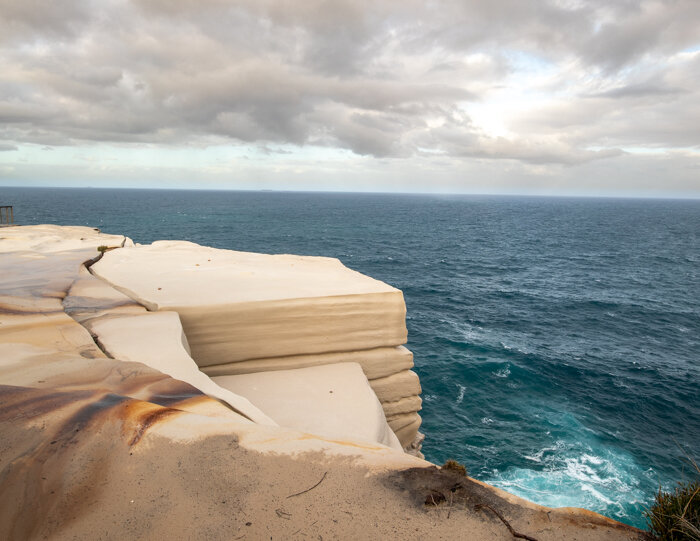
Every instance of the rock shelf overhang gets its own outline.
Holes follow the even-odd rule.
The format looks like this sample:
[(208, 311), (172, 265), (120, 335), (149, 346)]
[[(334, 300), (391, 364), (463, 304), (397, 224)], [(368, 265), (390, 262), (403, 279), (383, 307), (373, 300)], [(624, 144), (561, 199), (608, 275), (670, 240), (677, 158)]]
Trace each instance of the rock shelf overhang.
[[(250, 275), (244, 277), (248, 297), (224, 295), (221, 289), (235, 289), (237, 280), (203, 280), (212, 286), (203, 303), (176, 278), (180, 272), (199, 280), (199, 273), (178, 267), (193, 260), (184, 253), (228, 257), (188, 243), (155, 243), (155, 248), (135, 247), (128, 238), (83, 227), (44, 226), (4, 227), (0, 236), (0, 539), (179, 539), (342, 538), (347, 539), (430, 538), (510, 539), (505, 524), (478, 509), (497, 508), (513, 527), (541, 541), (587, 539), (592, 541), (641, 539), (640, 531), (581, 509), (546, 509), (468, 478), (455, 477), (400, 449), (419, 428), (420, 388), (409, 351), (399, 345), (405, 340), (403, 300), (399, 291), (355, 273), (345, 294), (329, 277), (318, 278), (324, 295), (316, 295), (307, 283), (288, 299), (312, 312), (327, 293), (342, 300), (324, 305), (330, 322), (318, 321), (315, 329), (304, 329), (295, 309), (267, 324), (262, 315), (272, 315), (270, 301), (279, 308), (285, 283), (294, 284), (293, 271), (258, 299), (263, 303), (246, 328), (262, 327), (258, 338), (268, 343), (256, 350), (251, 336), (237, 335), (231, 324), (245, 320), (243, 312), (206, 320), (210, 331), (191, 323), (209, 307), (256, 303)], [(138, 266), (140, 252), (183, 251), (160, 268), (174, 267), (163, 286), (144, 278), (159, 267), (152, 262)], [(177, 303), (155, 302), (145, 285), (172, 289)], [(347, 335), (323, 340), (324, 333), (340, 329), (344, 310), (353, 322)], [(126, 253), (138, 280), (132, 280), (126, 267), (112, 273), (109, 261), (118, 262)], [(97, 265), (107, 280), (93, 276), (86, 268), (105, 248), (113, 248)], [(353, 272), (328, 259), (319, 265), (336, 276)], [(231, 334), (248, 343), (221, 358), (216, 354), (234, 341)], [(284, 348), (274, 349), (275, 328), (288, 328)], [(367, 295), (370, 316), (362, 313), (362, 296)], [(276, 276), (274, 269), (261, 264), (259, 273)], [(209, 349), (206, 340), (218, 335), (220, 343)], [(302, 258), (301, 268), (312, 267), (315, 259)], [(284, 256), (290, 267), (298, 265), (294, 256)], [(325, 345), (313, 349), (314, 335)], [(424, 506), (430, 497), (437, 507)]]
[[(135, 246), (108, 252), (91, 267), (91, 273), (152, 312), (178, 313), (194, 361), (219, 387), (247, 398), (256, 406), (264, 397), (281, 396), (280, 375), (262, 375), (280, 370), (299, 387), (305, 379), (334, 381), (348, 373), (344, 363), (360, 363), (365, 375), (346, 380), (357, 398), (353, 414), (340, 415), (340, 409), (326, 411), (327, 421), (321, 421), (322, 414), (309, 415), (314, 406), (292, 392), (286, 393), (285, 423), (289, 426), (328, 435), (354, 427), (347, 435), (396, 447), (420, 455), (420, 385), (412, 367), (412, 355), (402, 344), (406, 341), (405, 304), (400, 290), (347, 268), (337, 259), (289, 255), (268, 255), (210, 248), (184, 241), (161, 241), (145, 246)], [(390, 405), (404, 399), (403, 408), (414, 407), (411, 411), (386, 413), (396, 409)], [(372, 414), (377, 399), (388, 407)], [(254, 382), (266, 391), (248, 392)], [(220, 398), (207, 387), (198, 386), (208, 394)], [(308, 423), (313, 417), (319, 421), (315, 426)], [(290, 413), (298, 411), (296, 424)]]

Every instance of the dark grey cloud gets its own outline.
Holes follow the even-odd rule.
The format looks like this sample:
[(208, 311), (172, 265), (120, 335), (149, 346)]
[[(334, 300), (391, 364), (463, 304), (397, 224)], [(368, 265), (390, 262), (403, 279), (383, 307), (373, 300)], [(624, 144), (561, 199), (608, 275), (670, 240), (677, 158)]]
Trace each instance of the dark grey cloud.
[(628, 84), (600, 92), (596, 92), (588, 95), (588, 97), (597, 98), (625, 99), (643, 97), (653, 97), (662, 98), (666, 96), (687, 92), (687, 90), (680, 88), (675, 88), (661, 85), (654, 81), (649, 81), (645, 83), (635, 84)]
[(646, 55), (657, 55), (670, 54), (690, 45), (698, 45), (698, 23), (700, 19), (700, 4), (692, 0), (679, 0), (666, 2), (654, 1), (609, 3), (610, 14), (607, 21), (603, 22), (598, 30), (586, 40), (585, 46), (580, 51), (584, 59), (592, 64), (601, 66), (610, 70), (617, 70)]
[(92, 3), (81, 0), (67, 0), (60, 2), (44, 2), (40, 0), (26, 0), (22, 1), (8, 0), (3, 0), (0, 4), (0, 43), (32, 43), (45, 40), (56, 41), (61, 41), (75, 38), (81, 32), (81, 28), (89, 22), (94, 16)]
[[(12, 147), (26, 143), (59, 146), (96, 142), (172, 145), (229, 141), (234, 143), (316, 145), (348, 149), (360, 155), (403, 158), (431, 153), (461, 158), (506, 159), (529, 163), (574, 165), (619, 155), (625, 145), (679, 148), (698, 147), (699, 56), (682, 57), (681, 51), (700, 44), (700, 3), (694, 0), (642, 1), (551, 1), (492, 0), (432, 1), (356, 0), (288, 2), (268, 0), (164, 0), (39, 2), (34, 0), (3, 0), (0, 6), (0, 138)], [(509, 119), (510, 134), (487, 133), (468, 113), (503, 88), (519, 92), (547, 92), (552, 98)], [(530, 69), (556, 73), (540, 84), (521, 76)]]

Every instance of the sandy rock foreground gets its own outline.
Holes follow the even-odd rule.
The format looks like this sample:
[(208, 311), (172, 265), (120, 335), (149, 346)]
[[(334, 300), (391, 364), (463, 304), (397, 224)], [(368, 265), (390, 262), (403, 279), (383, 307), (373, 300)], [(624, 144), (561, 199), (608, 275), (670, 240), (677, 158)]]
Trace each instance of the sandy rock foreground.
[[(115, 295), (88, 279), (83, 263), (97, 257), (97, 247), (129, 245), (125, 237), (101, 234), (91, 229), (41, 226), (0, 228), (0, 539), (434, 539), (513, 540), (509, 526), (536, 540), (641, 540), (640, 531), (584, 510), (544, 508), (451, 472), (441, 471), (425, 461), (381, 444), (347, 438), (327, 438), (253, 419), (261, 411), (253, 403), (228, 404), (204, 394), (194, 386), (140, 362), (108, 357), (89, 332), (121, 317), (148, 317), (130, 298)], [(186, 354), (187, 349), (172, 316), (162, 316), (170, 328)], [(143, 350), (124, 352), (140, 356)]]

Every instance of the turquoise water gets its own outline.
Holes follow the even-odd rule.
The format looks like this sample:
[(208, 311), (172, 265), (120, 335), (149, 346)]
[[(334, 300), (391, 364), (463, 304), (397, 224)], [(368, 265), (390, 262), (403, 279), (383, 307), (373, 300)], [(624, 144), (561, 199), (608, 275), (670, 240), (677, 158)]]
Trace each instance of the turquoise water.
[(440, 463), (450, 457), (465, 463), (473, 476), (545, 505), (586, 507), (625, 522), (642, 527), (641, 512), (659, 486), (669, 487), (690, 474), (683, 452), (700, 459), (700, 201), (634, 200), (294, 193), (213, 192), (0, 188), (0, 204), (14, 204), (17, 222), (90, 225), (146, 243), (158, 239), (184, 239), (217, 247), (272, 253), (295, 253), (338, 257), (350, 267), (403, 289), (408, 307), (409, 342), (423, 386), (424, 452), (429, 460)]

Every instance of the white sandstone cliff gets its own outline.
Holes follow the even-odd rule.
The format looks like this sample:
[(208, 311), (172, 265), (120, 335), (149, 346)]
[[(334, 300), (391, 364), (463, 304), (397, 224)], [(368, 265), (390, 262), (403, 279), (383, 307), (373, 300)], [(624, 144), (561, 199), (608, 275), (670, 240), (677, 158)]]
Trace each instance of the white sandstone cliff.
[[(465, 539), (480, 541), (512, 539), (509, 527), (540, 540), (640, 541), (640, 531), (581, 509), (541, 507), (474, 480), (438, 468), (400, 450), (417, 433), (420, 387), (405, 341), (403, 298), (398, 290), (348, 270), (334, 260), (250, 254), (208, 249), (187, 243), (156, 243), (149, 247), (134, 247), (128, 238), (83, 227), (31, 226), (0, 229), (0, 539), (55, 539)], [(96, 276), (87, 271), (102, 245), (112, 248), (93, 268)]]
[[(341, 434), (353, 426), (346, 434), (358, 437), (419, 453), (420, 383), (412, 368), (412, 355), (402, 345), (406, 340), (405, 305), (401, 291), (347, 268), (336, 259), (287, 255), (267, 255), (209, 248), (183, 241), (161, 241), (145, 246), (135, 246), (108, 252), (90, 268), (91, 273), (153, 312), (164, 311), (178, 313), (195, 363), (218, 385), (248, 399), (276, 421), (272, 403), (287, 426), (323, 434)], [(331, 402), (319, 410), (303, 390), (303, 381), (314, 382), (309, 388), (333, 386), (344, 379), (347, 393), (343, 404), (337, 390)], [(358, 363), (366, 372), (349, 372), (343, 363)], [(291, 381), (284, 391), (281, 378)], [(384, 408), (377, 409), (375, 394)], [(284, 374), (267, 374), (282, 369)], [(99, 328), (92, 328), (99, 338)]]

